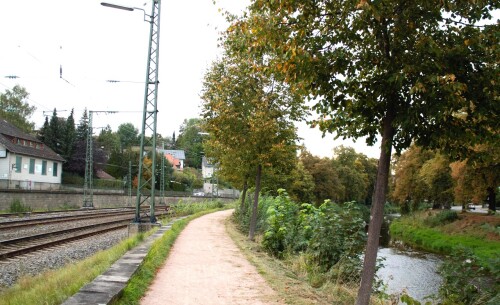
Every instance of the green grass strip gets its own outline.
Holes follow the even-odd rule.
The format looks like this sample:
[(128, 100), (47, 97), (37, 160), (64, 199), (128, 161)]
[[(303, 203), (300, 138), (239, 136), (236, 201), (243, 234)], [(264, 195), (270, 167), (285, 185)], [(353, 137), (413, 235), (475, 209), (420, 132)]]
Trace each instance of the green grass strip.
[(432, 252), (443, 254), (451, 254), (456, 249), (460, 247), (465, 247), (471, 249), (473, 253), (477, 256), (481, 264), (485, 264), (490, 260), (496, 258), (500, 252), (500, 243), (471, 236), (460, 234), (451, 235), (443, 233), (437, 229), (418, 226), (413, 222), (402, 219), (391, 222), (390, 229), (391, 237), (395, 239), (400, 240), (409, 245), (416, 248)]
[(170, 230), (166, 231), (163, 236), (153, 243), (149, 251), (142, 264), (126, 286), (121, 297), (111, 304), (119, 305), (126, 304), (139, 304), (140, 299), (146, 292), (149, 286), (153, 280), (159, 268), (161, 267), (168, 256), (173, 245), (178, 236), (191, 220), (213, 212), (224, 210), (220, 208), (199, 212), (184, 219), (175, 222)]

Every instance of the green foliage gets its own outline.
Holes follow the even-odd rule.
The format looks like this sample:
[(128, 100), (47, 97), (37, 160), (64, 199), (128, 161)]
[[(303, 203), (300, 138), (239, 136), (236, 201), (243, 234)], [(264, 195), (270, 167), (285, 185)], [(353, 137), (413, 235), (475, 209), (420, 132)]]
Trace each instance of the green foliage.
[(311, 226), (311, 238), (308, 244), (307, 252), (311, 254), (311, 259), (325, 270), (329, 270), (342, 259), (346, 258), (355, 260), (359, 259), (359, 255), (364, 247), (366, 240), (366, 234), (364, 231), (365, 223), (359, 210), (353, 202), (340, 205), (333, 204), (327, 200), (318, 209), (311, 209), (312, 213), (308, 215), (308, 222)]
[(132, 123), (123, 123), (118, 126), (117, 134), (119, 139), (119, 144), (122, 150), (125, 149), (129, 149), (133, 146), (135, 145), (139, 145), (140, 141), (138, 128), (137, 130)]
[(77, 186), (79, 185), (83, 186), (84, 182), (84, 178), (76, 174), (68, 172), (63, 172), (62, 176), (62, 180), (61, 183), (64, 184), (69, 185), (73, 185)]
[(300, 153), (300, 164), (302, 164), (305, 172), (311, 177), (313, 188), (311, 192), (314, 199), (300, 202), (315, 201), (318, 205), (327, 199), (337, 202), (344, 202), (355, 201), (358, 203), (371, 204), (376, 173), (376, 160), (368, 157), (361, 153), (356, 153), (354, 149), (350, 147), (339, 146), (334, 149), (334, 158), (319, 158), (304, 150)]
[[(283, 190), (279, 190), (277, 197), (262, 196), (259, 202), (258, 219), (258, 226), (263, 234), (262, 245), (270, 254), (281, 258), (302, 253), (305, 257), (308, 273), (312, 276), (311, 281), (320, 283), (327, 277), (342, 281), (357, 281), (361, 268), (360, 254), (366, 240), (365, 225), (362, 212), (355, 203), (347, 203), (340, 205), (326, 201), (318, 207), (306, 203), (299, 205), (291, 200), (287, 193)], [(247, 228), (250, 213), (237, 209), (235, 216), (241, 227)]]
[(201, 164), (203, 153), (203, 135), (199, 133), (205, 130), (201, 130), (201, 120), (198, 118), (192, 118), (188, 120), (185, 119), (179, 129), (180, 133), (176, 141), (175, 145), (177, 149), (181, 149), (185, 151), (186, 159), (186, 166), (193, 167), (191, 168), (201, 169)]
[(25, 132), (30, 133), (33, 129), (35, 124), (28, 121), (36, 109), (34, 106), (30, 106), (27, 101), (29, 94), (26, 89), (16, 84), (11, 90), (7, 89), (4, 93), (0, 93), (0, 118), (4, 119), (21, 130)]
[(391, 214), (400, 213), (401, 211), (400, 207), (396, 205), (394, 205), (390, 203), (386, 203), (384, 206), (384, 215), (387, 214)]
[(450, 223), (458, 219), (458, 214), (456, 211), (450, 210), (444, 210), (434, 215), (426, 218), (424, 221), (425, 224), (431, 227), (434, 227), (445, 224)]
[[(241, 231), (248, 231), (250, 226), (250, 218), (251, 218), (254, 193), (254, 189), (249, 189), (247, 192), (248, 195), (244, 202), (243, 207), (238, 205), (233, 216), (238, 226)], [(262, 232), (262, 229), (266, 220), (266, 214), (268, 210), (274, 199), (272, 196), (260, 195), (259, 200), (257, 211), (256, 224), (256, 232)]]
[(171, 208), (175, 216), (184, 216), (194, 214), (203, 211), (217, 209), (223, 209), (226, 205), (222, 201), (216, 200), (209, 200), (202, 202), (195, 202), (191, 203), (187, 202), (182, 202), (184, 201), (180, 200), (176, 203), (171, 205)]
[[(416, 300), (410, 296), (406, 294), (404, 294), (400, 297), (400, 301), (405, 304), (410, 305), (422, 305), (422, 303)], [(427, 305), (432, 305), (432, 302), (430, 301), (428, 301), (424, 304)]]
[(293, 251), (297, 248), (296, 243), (299, 233), (300, 220), (299, 211), (299, 206), (291, 200), (285, 190), (281, 189), (277, 191), (279, 195), (273, 199), (266, 213), (266, 228), (264, 234), (262, 243), (265, 249), (272, 254), (281, 257), (285, 251)]
[(460, 247), (455, 249), (440, 267), (439, 272), (443, 279), (443, 282), (439, 290), (439, 297), (444, 305), (492, 304), (493, 298), (498, 300), (500, 289), (500, 265), (497, 257), (496, 268), (491, 270), (491, 272), (480, 264), (478, 259), (469, 248)]
[(29, 206), (23, 204), (20, 199), (13, 199), (9, 207), (9, 213), (22, 213), (31, 212), (32, 210), (33, 209)]
[(99, 189), (123, 189), (123, 181), (121, 180), (100, 179), (99, 179), (93, 179), (93, 187)]

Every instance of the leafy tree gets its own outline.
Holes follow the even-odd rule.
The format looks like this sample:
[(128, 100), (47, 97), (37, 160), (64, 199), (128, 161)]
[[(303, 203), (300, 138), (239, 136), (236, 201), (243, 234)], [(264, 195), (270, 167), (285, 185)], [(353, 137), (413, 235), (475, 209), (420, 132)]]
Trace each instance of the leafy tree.
[(450, 161), (446, 157), (439, 153), (437, 153), (433, 158), (425, 162), (419, 172), (419, 178), (425, 183), (425, 189), (426, 199), (433, 204), (433, 208), (440, 208), (443, 206), (449, 208), (453, 201), (453, 181), (451, 175)]
[(77, 142), (82, 141), (86, 143), (89, 125), (89, 119), (87, 109), (85, 108), (76, 130), (76, 140)]
[(62, 156), (67, 160), (71, 159), (72, 156), (74, 151), (74, 144), (76, 140), (76, 134), (75, 123), (73, 115), (74, 113), (73, 109), (72, 109), (70, 114), (66, 120), (64, 130), (64, 132), (62, 144)]
[(420, 177), (419, 173), (424, 163), (433, 158), (435, 154), (431, 151), (422, 149), (414, 145), (411, 146), (411, 147), (399, 156), (397, 156), (394, 162), (394, 186), (390, 197), (396, 202), (401, 205), (401, 210), (406, 213), (417, 209), (418, 205), (426, 199), (426, 186), (424, 182)]
[(130, 123), (119, 124), (117, 132), (122, 150), (127, 149), (134, 145), (139, 145), (140, 140), (139, 137), (139, 133), (138, 129), (134, 127), (135, 126), (131, 123)]
[(337, 202), (341, 199), (341, 195), (344, 191), (344, 187), (341, 182), (337, 171), (330, 158), (319, 158), (306, 151), (301, 152), (300, 159), (308, 173), (311, 175), (314, 183), (314, 189), (313, 191), (316, 203), (319, 204), (323, 203), (327, 199)]
[(45, 120), (43, 125), (41, 129), (39, 130), (37, 138), (42, 142), (45, 143), (46, 139), (46, 137), (49, 127), (49, 123), (48, 116), (45, 116)]
[(112, 151), (118, 151), (120, 148), (120, 140), (118, 134), (113, 132), (110, 126), (108, 124), (105, 128), (101, 129), (99, 135), (96, 140), (98, 147), (101, 147), (104, 151), (107, 156), (110, 156)]
[(298, 160), (296, 163), (296, 166), (291, 173), (290, 176), (291, 183), (289, 189), (290, 196), (296, 201), (300, 203), (309, 203), (315, 201), (314, 194), (315, 182), (314, 184), (313, 176), (306, 170), (302, 161)]
[(44, 131), (45, 135), (45, 141), (44, 143), (57, 153), (62, 156), (64, 155), (64, 149), (65, 131), (66, 123), (64, 118), (60, 118), (57, 116), (57, 112), (56, 108), (54, 108), (52, 116), (49, 122), (48, 129)]
[[(230, 183), (247, 185), (251, 176), (255, 177), (255, 193), (249, 232), (249, 239), (254, 239), (259, 194), (261, 186), (262, 175), (268, 173), (284, 173), (279, 169), (294, 168), (289, 164), (294, 161), (296, 133), (292, 121), (300, 117), (303, 112), (297, 99), (287, 88), (271, 77), (266, 76), (253, 70), (253, 65), (259, 63), (251, 63), (242, 56), (226, 56), (214, 63), (205, 76), (202, 95), (203, 102), (202, 113), (204, 120), (203, 129), (209, 133), (208, 140), (205, 146), (207, 155), (219, 165), (219, 170)], [(228, 43), (233, 43), (239, 37), (228, 37)]]
[(176, 141), (175, 146), (177, 149), (181, 149), (185, 151), (186, 159), (186, 166), (201, 169), (201, 163), (203, 152), (203, 145), (202, 147), (203, 135), (199, 133), (202, 132), (200, 125), (201, 120), (198, 118), (192, 118), (188, 120), (186, 118), (180, 127), (180, 133)]
[(127, 149), (123, 151), (119, 150), (113, 150), (110, 155), (105, 168), (106, 172), (118, 179), (126, 180), (129, 174), (129, 165), (131, 165), (131, 177), (136, 177), (138, 169), (137, 167), (137, 163), (139, 160), (139, 151), (134, 151), (131, 149)]
[(6, 120), (18, 128), (28, 133), (30, 133), (34, 128), (34, 123), (28, 121), (36, 109), (36, 107), (29, 105), (26, 101), (29, 95), (25, 88), (18, 85), (16, 85), (11, 90), (7, 89), (4, 93), (0, 93), (0, 117)]
[[(69, 172), (75, 173), (83, 177), (85, 176), (86, 154), (87, 144), (83, 141), (76, 141), (74, 146), (75, 150), (73, 155), (71, 159), (67, 161), (66, 170)], [(93, 175), (95, 175), (96, 171), (105, 167), (107, 159), (104, 151), (98, 148), (95, 141), (93, 143)]]
[(381, 150), (361, 284), (356, 305), (368, 304), (374, 275), (378, 242), (389, 172), (392, 147), (399, 153), (413, 142), (424, 147), (439, 148), (455, 157), (466, 157), (477, 143), (498, 143), (499, 120), (498, 85), (498, 23), (481, 27), (473, 26), (482, 18), (491, 18), (490, 12), (499, 7), (498, 1), (445, 1), (437, 3), (430, 1), (335, 1), (253, 0), (249, 14), (234, 22), (229, 31), (240, 33), (239, 49), (248, 51), (266, 60), (269, 73), (281, 73), (292, 88), (317, 101), (314, 108), (321, 116), (316, 122), (324, 132), (334, 132), (340, 137), (367, 137), (368, 144), (374, 144), (377, 135), (381, 135)]
[(480, 153), (486, 153), (490, 156), (487, 158), (473, 158), (455, 162), (450, 165), (452, 170), (451, 174), (455, 183), (454, 192), (455, 201), (461, 203), (464, 210), (466, 204), (471, 202), (479, 204), (485, 201), (488, 203), (488, 209), (492, 211), (496, 211), (496, 202), (498, 185), (500, 184), (500, 152), (498, 148), (493, 145), (486, 145), (475, 148)]
[(358, 153), (351, 147), (345, 147), (342, 145), (333, 149), (335, 157), (334, 157), (333, 162), (344, 190), (339, 199), (340, 202), (348, 202), (355, 201), (359, 203), (364, 203), (371, 197), (374, 183), (375, 182), (376, 164), (375, 160), (370, 161), (364, 154)]

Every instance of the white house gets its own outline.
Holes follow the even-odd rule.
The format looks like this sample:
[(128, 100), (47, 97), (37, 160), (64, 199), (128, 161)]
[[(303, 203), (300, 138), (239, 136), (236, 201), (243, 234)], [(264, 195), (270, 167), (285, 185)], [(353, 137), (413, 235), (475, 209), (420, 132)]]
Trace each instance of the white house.
[(50, 189), (59, 188), (61, 181), (62, 165), (65, 160), (51, 149), (34, 137), (26, 133), (4, 120), (0, 118), (0, 187), (9, 188), (34, 189)]

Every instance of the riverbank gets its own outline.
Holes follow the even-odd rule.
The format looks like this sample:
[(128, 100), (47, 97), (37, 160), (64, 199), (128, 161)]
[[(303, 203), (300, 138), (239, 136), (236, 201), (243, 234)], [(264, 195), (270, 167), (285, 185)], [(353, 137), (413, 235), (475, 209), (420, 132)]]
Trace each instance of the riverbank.
[(406, 216), (393, 221), (390, 226), (391, 239), (401, 241), (405, 244), (415, 248), (435, 253), (448, 255), (462, 247), (470, 249), (474, 255), (478, 257), (480, 263), (484, 266), (488, 264), (490, 260), (497, 258), (500, 248), (500, 215), (482, 215), (470, 213), (455, 213), (451, 211), (444, 211), (440, 212), (430, 211), (426, 211), (409, 216)]

